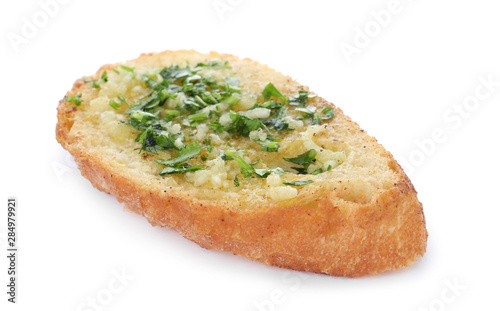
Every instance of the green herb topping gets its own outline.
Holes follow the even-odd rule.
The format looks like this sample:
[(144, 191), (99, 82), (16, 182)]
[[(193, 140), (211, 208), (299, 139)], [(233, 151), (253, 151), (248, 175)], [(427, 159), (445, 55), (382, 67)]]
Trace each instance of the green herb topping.
[(177, 174), (203, 169), (207, 166), (203, 165), (193, 166), (185, 162), (199, 155), (203, 147), (199, 146), (197, 142), (193, 142), (185, 147), (180, 149), (176, 157), (166, 160), (161, 159), (157, 159), (156, 162), (160, 164), (166, 166), (160, 171), (159, 175), (172, 174)]
[(284, 185), (297, 186), (301, 186), (313, 183), (313, 181), (311, 180), (299, 180), (297, 181), (287, 182), (283, 182)]
[(68, 102), (73, 103), (77, 106), (79, 106), (83, 100), (81, 98), (82, 94), (80, 93), (81, 94), (70, 96), (65, 96), (65, 100)]
[(92, 88), (100, 88), (100, 87), (102, 83), (106, 83), (108, 80), (108, 76), (107, 71), (104, 71), (102, 74), (100, 79), (98, 80), (94, 80), (86, 78), (83, 79), (84, 83), (88, 83), (92, 82)]
[(285, 161), (304, 166), (302, 168), (298, 167), (292, 167), (292, 169), (296, 170), (298, 175), (299, 174), (307, 174), (307, 170), (309, 167), (315, 160), (317, 153), (314, 149), (311, 149), (306, 152), (294, 158), (283, 158)]
[[(139, 99), (126, 98), (121, 94), (109, 100), (109, 106), (118, 111), (126, 107), (124, 114), (129, 118), (121, 123), (130, 125), (138, 131), (136, 141), (140, 145), (139, 152), (145, 152), (156, 154), (160, 151), (168, 151), (177, 156), (167, 159), (155, 159), (162, 167), (159, 175), (178, 174), (206, 169), (208, 165), (192, 165), (187, 162), (198, 157), (205, 162), (214, 149), (210, 138), (198, 142), (194, 137), (196, 132), (202, 125), (208, 133), (226, 133), (233, 138), (248, 138), (264, 152), (279, 152), (281, 137), (294, 128), (289, 125), (290, 120), (302, 120), (312, 125), (334, 118), (333, 108), (328, 106), (319, 111), (312, 105), (308, 105), (309, 99), (315, 96), (304, 90), (299, 90), (297, 95), (289, 97), (281, 93), (272, 83), (268, 83), (252, 107), (245, 111), (232, 110), (246, 94), (242, 94), (239, 78), (230, 75), (221, 80), (203, 74), (203, 70), (214, 70), (231, 69), (228, 62), (210, 61), (206, 63), (198, 63), (195, 67), (173, 65), (151, 73), (139, 75), (134, 67), (122, 65), (112, 71), (117, 75), (126, 73), (139, 80), (149, 91)], [(243, 157), (248, 151), (228, 149), (221, 151), (219, 157), (225, 161), (235, 161), (240, 168), (241, 177), (250, 178), (265, 178), (273, 173), (280, 176), (288, 172), (279, 167), (265, 169), (256, 167), (258, 161), (249, 164)], [(297, 174), (308, 174), (308, 169), (316, 160), (317, 153), (313, 148), (304, 153), (292, 158), (283, 158), (284, 161), (298, 165), (291, 167)], [(92, 88), (98, 88), (109, 80), (108, 74), (105, 70), (99, 80), (83, 79), (87, 83), (92, 83)], [(311, 184), (312, 180), (285, 181), (283, 185), (300, 186)], [(78, 106), (82, 101), (80, 94), (64, 98)], [(318, 167), (311, 175), (316, 175), (330, 170), (331, 166), (326, 171)], [(235, 187), (239, 187), (241, 182), (236, 175), (233, 182)], [(227, 141), (228, 147), (233, 146)]]

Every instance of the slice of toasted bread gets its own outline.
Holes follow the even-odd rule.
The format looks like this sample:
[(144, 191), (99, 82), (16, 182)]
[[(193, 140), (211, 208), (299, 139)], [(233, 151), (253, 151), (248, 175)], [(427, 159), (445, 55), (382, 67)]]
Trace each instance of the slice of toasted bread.
[[(152, 224), (171, 228), (205, 248), (227, 251), (270, 265), (333, 275), (355, 277), (408, 267), (425, 253), (427, 236), (423, 211), (414, 187), (392, 155), (330, 102), (306, 92), (307, 88), (288, 77), (254, 61), (219, 53), (202, 54), (192, 51), (168, 51), (161, 53), (145, 54), (125, 64), (105, 65), (93, 76), (78, 80), (58, 105), (57, 141), (73, 155), (82, 173), (97, 189), (112, 194), (130, 210), (146, 217)], [(219, 85), (214, 87), (216, 102), (232, 85), (237, 104), (221, 105), (223, 112), (214, 105), (204, 110), (187, 111), (188, 92), (175, 94), (156, 106), (157, 120), (166, 116), (164, 108), (193, 116), (201, 111), (217, 122), (211, 124), (178, 117), (164, 126), (164, 137), (180, 137), (168, 148), (149, 148), (144, 139), (137, 138), (142, 131), (127, 123), (132, 115), (129, 109), (151, 97), (152, 84), (171, 79), (168, 83), (183, 86), (209, 77)], [(281, 128), (272, 120), (262, 129), (244, 133), (228, 130), (236, 122), (228, 117), (230, 109), (249, 120), (271, 120), (276, 110), (262, 108), (250, 110), (257, 103), (275, 103), (286, 107), (289, 114), (285, 119), (288, 129)], [(197, 141), (197, 157), (189, 157), (189, 165), (171, 164), (180, 158), (177, 150)], [(282, 140), (277, 142), (279, 150), (271, 150), (277, 145), (263, 143), (269, 133)], [(292, 160), (312, 150), (316, 156), (313, 161)], [(190, 82), (183, 78), (182, 68), (192, 68)], [(176, 174), (171, 172), (197, 166), (191, 171)], [(164, 68), (178, 68), (166, 74), (160, 72)], [(301, 103), (297, 98), (300, 90), (304, 96)]]

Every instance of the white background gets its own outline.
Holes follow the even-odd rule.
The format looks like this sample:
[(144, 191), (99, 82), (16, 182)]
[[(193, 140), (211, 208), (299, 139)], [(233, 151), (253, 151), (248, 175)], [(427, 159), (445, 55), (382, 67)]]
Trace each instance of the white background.
[[(1, 152), (1, 229), (0, 292), (2, 310), (425, 310), (499, 310), (500, 247), (499, 156), (500, 84), (500, 5), (493, 1), (457, 1), (401, 0), (382, 26), (372, 14), (391, 7), (390, 1), (253, 1), (247, 0), (151, 1), (65, 1), (47, 18), (38, 1), (4, 1), (0, 4)], [(78, 77), (92, 74), (103, 64), (129, 60), (144, 52), (169, 50), (192, 49), (203, 52), (212, 50), (252, 58), (295, 78), (340, 107), (404, 163), (424, 205), (429, 235), (427, 254), (409, 269), (356, 279), (351, 279), (295, 272), (267, 266), (231, 254), (204, 250), (171, 230), (151, 226), (144, 218), (126, 212), (114, 198), (94, 189), (75, 167), (69, 155), (55, 141), (56, 106)], [(18, 304), (7, 303), (6, 218), (7, 197), (18, 198)], [(22, 29), (37, 16), (36, 32), (22, 34)], [(479, 79), (497, 80), (488, 94)], [(349, 62), (341, 47), (349, 45), (356, 49)], [(228, 11), (216, 11), (214, 2), (232, 5)], [(445, 135), (437, 142), (429, 143), (435, 130)], [(121, 282), (115, 275), (124, 273), (128, 279)], [(363, 41), (358, 31), (367, 32), (370, 36)], [(97, 298), (97, 309), (87, 302)]]

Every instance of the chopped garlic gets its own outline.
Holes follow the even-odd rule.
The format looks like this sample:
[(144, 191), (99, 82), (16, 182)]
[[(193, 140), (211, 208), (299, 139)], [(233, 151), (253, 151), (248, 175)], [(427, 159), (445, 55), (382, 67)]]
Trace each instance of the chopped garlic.
[(251, 119), (262, 119), (269, 118), (270, 116), (271, 110), (266, 108), (257, 108), (244, 112), (244, 114), (245, 116)]
[(259, 140), (263, 141), (266, 140), (267, 136), (263, 129), (259, 129), (256, 131), (251, 131), (249, 134), (249, 138), (253, 140)]
[(226, 127), (231, 124), (232, 121), (229, 114), (230, 113), (226, 113), (224, 114), (220, 117), (219, 122), (222, 126)]
[(291, 116), (287, 116), (284, 118), (285, 124), (286, 122), (289, 126), (289, 129), (299, 129), (304, 127), (304, 124), (302, 120), (297, 120), (295, 119)]
[(184, 147), (184, 145), (181, 137), (179, 137), (175, 140), (174, 144), (176, 148), (180, 149)]
[(207, 135), (209, 130), (208, 126), (205, 124), (200, 124), (197, 126), (196, 133), (194, 136), (195, 139), (199, 141), (203, 141)]
[(210, 136), (210, 141), (211, 139), (212, 144), (217, 146), (220, 145), (224, 143), (222, 139), (218, 136), (220, 135), (213, 134), (208, 135)]
[(207, 161), (206, 163), (208, 167), (206, 170), (201, 170), (191, 173), (189, 173), (185, 176), (193, 182), (195, 186), (206, 186), (211, 184), (212, 187), (216, 188), (220, 188), (224, 187), (229, 186), (229, 183), (223, 182), (226, 181), (228, 176), (227, 169), (223, 160), (219, 156), (213, 160)]
[(290, 186), (279, 186), (277, 187), (272, 187), (269, 192), (271, 199), (275, 201), (281, 201), (289, 199), (292, 199), (296, 197), (299, 191), (295, 188)]
[(282, 183), (281, 178), (278, 174), (272, 173), (266, 179), (267, 186), (268, 185), (273, 187), (280, 186)]
[(168, 128), (168, 132), (173, 135), (174, 135), (180, 132), (181, 128), (181, 125), (179, 124), (175, 124), (173, 125)]
[(186, 97), (184, 93), (180, 92), (178, 94), (177, 92), (177, 97), (174, 99), (169, 98), (166, 102), (166, 105), (167, 109), (176, 109), (177, 106), (182, 106), (182, 105), (186, 99)]
[(256, 102), (256, 100), (253, 96), (247, 95), (243, 95), (240, 97), (240, 101), (236, 104), (234, 108), (238, 108), (240, 110), (247, 110), (254, 106)]

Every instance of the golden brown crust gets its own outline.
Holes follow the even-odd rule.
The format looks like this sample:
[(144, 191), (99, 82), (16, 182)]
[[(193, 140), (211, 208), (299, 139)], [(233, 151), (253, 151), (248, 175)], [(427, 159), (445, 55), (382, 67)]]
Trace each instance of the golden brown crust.
[[(383, 272), (409, 266), (425, 253), (427, 236), (423, 211), (413, 186), (401, 168), (388, 152), (394, 171), (398, 174), (399, 182), (393, 187), (381, 193), (366, 204), (358, 204), (348, 201), (334, 200), (334, 194), (319, 190), (311, 194), (316, 200), (297, 200), (269, 204), (250, 209), (240, 209), (225, 203), (198, 199), (183, 191), (179, 191), (152, 181), (145, 183), (130, 177), (127, 173), (114, 168), (101, 158), (79, 144), (78, 135), (69, 135), (77, 110), (68, 102), (61, 100), (58, 108), (57, 139), (74, 157), (83, 175), (98, 189), (114, 196), (131, 210), (146, 217), (152, 224), (172, 228), (185, 237), (208, 249), (228, 251), (269, 265), (333, 275), (355, 277)], [(167, 52), (160, 54), (145, 54), (140, 57), (147, 63), (152, 56), (159, 57), (163, 54), (195, 53), (191, 51)], [(78, 80), (68, 95), (76, 95), (82, 86), (82, 80)], [(237, 59), (233, 56), (216, 54), (212, 52), (209, 57), (228, 57)]]

